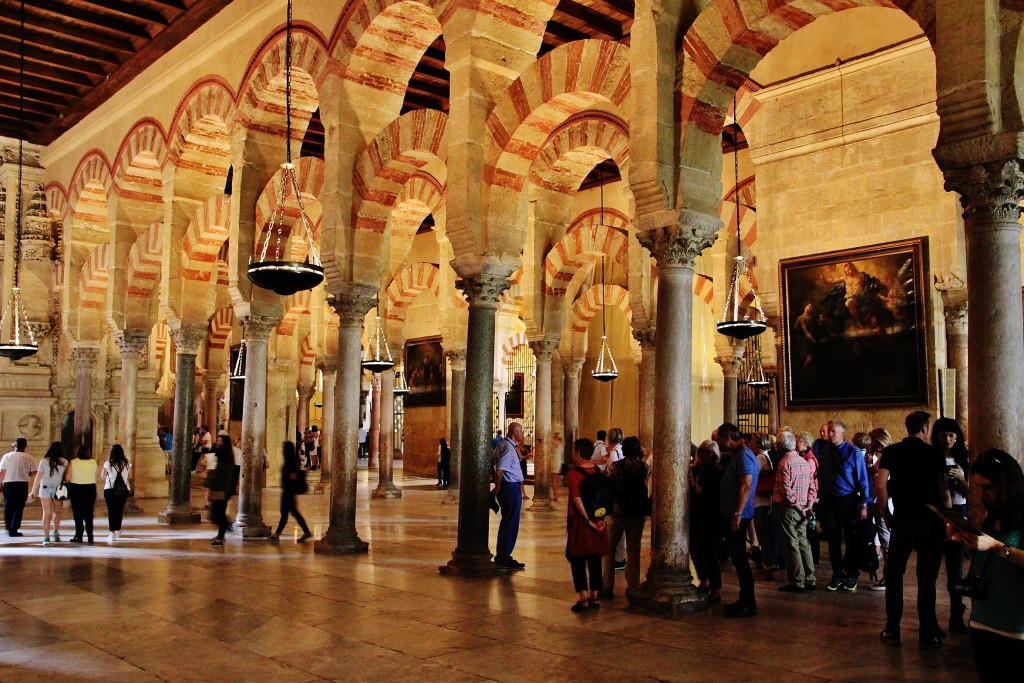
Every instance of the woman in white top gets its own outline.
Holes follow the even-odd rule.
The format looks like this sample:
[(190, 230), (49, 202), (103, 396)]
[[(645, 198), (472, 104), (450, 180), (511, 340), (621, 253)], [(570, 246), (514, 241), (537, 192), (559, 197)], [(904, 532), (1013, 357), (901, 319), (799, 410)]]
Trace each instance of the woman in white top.
[(104, 497), (107, 505), (109, 533), (107, 539), (110, 544), (119, 539), (122, 525), (124, 507), (131, 491), (129, 484), (129, 473), (131, 466), (125, 455), (123, 447), (119, 444), (114, 444), (111, 449), (107, 462), (103, 464)]
[(44, 533), (43, 545), (49, 545), (51, 541), (50, 533), (51, 521), (53, 526), (53, 542), (60, 542), (59, 529), (63, 507), (63, 500), (56, 498), (57, 493), (56, 489), (64, 479), (67, 463), (63, 456), (63, 449), (60, 442), (53, 442), (39, 464), (31, 490), (31, 494), (39, 498), (42, 506), (42, 522)]
[(83, 534), (88, 537), (88, 542), (93, 544), (93, 513), (96, 496), (96, 486), (97, 462), (92, 458), (91, 447), (83, 443), (76, 449), (76, 457), (70, 461), (65, 474), (65, 480), (68, 484), (69, 496), (75, 521), (76, 531), (75, 536), (70, 540), (74, 543), (83, 543)]

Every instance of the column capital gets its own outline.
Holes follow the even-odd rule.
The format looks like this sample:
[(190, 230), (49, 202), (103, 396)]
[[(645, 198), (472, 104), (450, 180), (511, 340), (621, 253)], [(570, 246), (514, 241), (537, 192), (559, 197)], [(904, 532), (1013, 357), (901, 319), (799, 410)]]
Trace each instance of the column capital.
[(311, 399), (315, 393), (315, 385), (311, 383), (301, 383), (297, 385), (297, 389), (300, 399), (307, 400), (307, 401)]
[(695, 259), (705, 249), (713, 245), (723, 224), (720, 218), (685, 209), (679, 212), (677, 224), (652, 228), (637, 235), (640, 244), (649, 250), (660, 267), (675, 265), (692, 268)]
[(559, 343), (555, 341), (543, 339), (542, 340), (530, 341), (529, 345), (537, 361), (550, 363)]
[(579, 378), (581, 374), (582, 368), (585, 362), (585, 358), (572, 358), (570, 359), (563, 359), (563, 372), (567, 378)]
[(124, 331), (115, 333), (115, 340), (121, 352), (122, 360), (134, 358), (136, 361), (143, 355), (148, 346), (149, 334), (143, 331)]
[(462, 291), (471, 308), (487, 308), (496, 309), (502, 293), (512, 285), (509, 276), (498, 274), (480, 273), (455, 281), (455, 287)]
[(445, 358), (453, 371), (464, 372), (466, 369), (466, 362), (467, 354), (466, 349), (460, 349), (454, 348), (445, 351)]
[(642, 329), (632, 329), (632, 336), (640, 345), (642, 352), (654, 350), (656, 341), (656, 332), (654, 328), (650, 327), (646, 327)]
[(345, 327), (357, 327), (362, 326), (366, 313), (374, 306), (377, 289), (371, 286), (352, 284), (338, 286), (329, 290), (333, 296), (328, 299), (328, 303), (338, 315), (340, 326)]
[(267, 341), (278, 323), (278, 318), (255, 315), (251, 315), (242, 320), (243, 328), (243, 335), (247, 342), (260, 341)]
[(326, 374), (336, 372), (337, 368), (337, 355), (317, 355), (315, 361), (316, 367)]
[(85, 367), (91, 370), (96, 366), (99, 358), (99, 348), (88, 346), (74, 346), (71, 351), (71, 357), (76, 367), (81, 368)]
[(977, 219), (984, 224), (996, 223), (1017, 224), (1021, 214), (1020, 202), (1024, 199), (1024, 170), (1021, 159), (1009, 159), (1000, 161), (976, 164), (961, 168), (946, 170), (945, 175), (945, 189), (957, 192), (960, 196), (960, 200), (965, 220)]
[(735, 378), (737, 377), (742, 364), (742, 356), (718, 356), (713, 360), (720, 365), (726, 378)]
[(196, 355), (201, 344), (207, 337), (208, 328), (206, 324), (198, 323), (181, 323), (177, 328), (172, 330), (172, 334), (177, 354)]
[(965, 301), (949, 303), (944, 306), (944, 315), (946, 327), (946, 332), (948, 336), (966, 336), (968, 331), (968, 303)]

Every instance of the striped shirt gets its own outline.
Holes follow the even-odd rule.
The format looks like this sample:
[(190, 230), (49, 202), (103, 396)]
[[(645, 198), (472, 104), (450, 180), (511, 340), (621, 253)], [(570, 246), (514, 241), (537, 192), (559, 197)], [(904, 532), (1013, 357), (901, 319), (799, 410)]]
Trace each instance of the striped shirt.
[(779, 465), (775, 480), (775, 486), (772, 498), (774, 503), (787, 507), (793, 507), (802, 513), (809, 509), (817, 499), (816, 487), (813, 483), (812, 468), (797, 452), (791, 451), (785, 455)]

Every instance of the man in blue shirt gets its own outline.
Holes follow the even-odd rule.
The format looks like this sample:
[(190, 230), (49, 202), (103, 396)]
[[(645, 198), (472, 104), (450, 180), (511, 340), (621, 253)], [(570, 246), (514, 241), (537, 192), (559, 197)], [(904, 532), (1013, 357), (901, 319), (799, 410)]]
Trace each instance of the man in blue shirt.
[(745, 444), (737, 427), (729, 422), (718, 427), (715, 438), (723, 454), (728, 451), (733, 454), (723, 475), (720, 490), (720, 511), (724, 519), (725, 541), (731, 560), (736, 570), (740, 588), (739, 600), (724, 607), (725, 617), (745, 617), (755, 615), (757, 611), (753, 575), (746, 553), (746, 533), (754, 515), (754, 495), (760, 470), (757, 457)]
[(517, 446), (524, 441), (524, 433), (521, 424), (514, 422), (509, 425), (507, 437), (499, 441), (494, 449), (495, 471), (495, 483), (494, 488), (500, 508), (501, 516), (497, 537), (497, 544), (494, 562), (499, 567), (507, 569), (524, 569), (525, 565), (511, 557), (517, 540), (523, 499), (521, 485), (523, 478)]
[[(867, 516), (869, 485), (865, 459), (854, 445), (845, 440), (846, 426), (841, 420), (833, 420), (828, 423), (828, 445), (821, 453), (818, 471), (823, 530), (827, 537), (832, 574), (832, 578), (826, 589), (833, 592), (840, 590), (852, 593), (857, 589), (859, 552), (863, 552), (858, 543), (858, 526)], [(845, 556), (843, 552), (844, 538), (846, 546)]]

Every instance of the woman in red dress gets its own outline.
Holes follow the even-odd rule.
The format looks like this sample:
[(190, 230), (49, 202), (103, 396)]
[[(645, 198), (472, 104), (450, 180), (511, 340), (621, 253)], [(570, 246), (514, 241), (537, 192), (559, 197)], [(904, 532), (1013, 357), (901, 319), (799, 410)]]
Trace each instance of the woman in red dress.
[[(593, 441), (584, 438), (574, 441), (573, 463), (575, 467), (566, 474), (569, 504), (568, 508), (566, 556), (570, 564), (575, 589), (578, 594), (578, 600), (571, 608), (574, 613), (600, 607), (597, 594), (603, 587), (601, 568), (602, 557), (609, 552), (605, 519), (589, 519), (581, 494), (581, 488), (586, 478), (592, 476), (606, 476), (597, 472), (596, 465), (591, 459), (594, 449)], [(587, 576), (588, 570), (590, 579), (588, 592)]]

